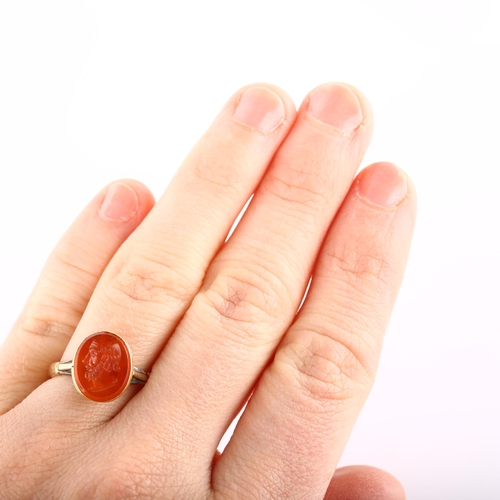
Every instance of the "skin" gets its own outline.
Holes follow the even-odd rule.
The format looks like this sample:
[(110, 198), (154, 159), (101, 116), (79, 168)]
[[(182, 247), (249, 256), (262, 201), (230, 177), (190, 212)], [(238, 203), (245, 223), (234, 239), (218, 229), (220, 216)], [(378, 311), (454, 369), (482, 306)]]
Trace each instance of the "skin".
[[(365, 95), (349, 84), (326, 84), (310, 92), (297, 112), (286, 92), (266, 83), (245, 87), (231, 97), (204, 136), (198, 141), (157, 204), (145, 186), (129, 179), (108, 186), (91, 201), (58, 243), (23, 311), (0, 351), (3, 383), (0, 387), (0, 439), (4, 460), (0, 460), (0, 498), (21, 498), (314, 499), (404, 499), (401, 484), (388, 473), (368, 466), (336, 468), (351, 431), (374, 380), (383, 337), (404, 272), (416, 213), (415, 190), (405, 173), (389, 162), (375, 163), (356, 174), (373, 132), (373, 114)], [(132, 347), (135, 365), (152, 372), (145, 387), (132, 386), (116, 401), (96, 404), (79, 395), (67, 376), (48, 379), (48, 367), (53, 361), (71, 359), (81, 340), (102, 329), (120, 333)], [(216, 447), (229, 424), (248, 400), (246, 409), (228, 446), (220, 456)], [(252, 193), (252, 202), (229, 239), (225, 241), (234, 221)], [(312, 283), (303, 305), (297, 313), (311, 275)]]

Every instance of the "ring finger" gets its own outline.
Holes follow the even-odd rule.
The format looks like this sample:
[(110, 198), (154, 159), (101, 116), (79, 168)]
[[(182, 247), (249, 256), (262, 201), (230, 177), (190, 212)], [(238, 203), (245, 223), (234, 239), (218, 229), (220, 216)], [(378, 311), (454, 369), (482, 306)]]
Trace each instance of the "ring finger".
[(0, 388), (0, 414), (5, 413), (20, 402), (48, 377), (47, 366), (61, 355), (78, 324), (103, 271), (119, 247), (136, 228), (154, 204), (153, 197), (146, 188), (136, 181), (115, 182), (94, 198), (78, 217), (59, 242), (47, 261), (36, 286), (22, 313), (0, 349), (0, 365), (2, 369), (2, 384)]

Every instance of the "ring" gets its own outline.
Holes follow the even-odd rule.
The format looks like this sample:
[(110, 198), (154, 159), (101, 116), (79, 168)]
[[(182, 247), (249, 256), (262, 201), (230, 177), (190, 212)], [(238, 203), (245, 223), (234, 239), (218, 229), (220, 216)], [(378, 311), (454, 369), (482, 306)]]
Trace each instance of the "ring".
[(61, 375), (71, 375), (75, 387), (80, 394), (89, 399), (96, 402), (108, 402), (117, 398), (127, 389), (130, 384), (145, 384), (150, 374), (132, 365), (133, 359), (131, 349), (125, 340), (117, 334), (107, 331), (102, 331), (93, 334), (86, 338), (79, 346), (72, 361), (52, 363), (49, 370), (50, 378)]

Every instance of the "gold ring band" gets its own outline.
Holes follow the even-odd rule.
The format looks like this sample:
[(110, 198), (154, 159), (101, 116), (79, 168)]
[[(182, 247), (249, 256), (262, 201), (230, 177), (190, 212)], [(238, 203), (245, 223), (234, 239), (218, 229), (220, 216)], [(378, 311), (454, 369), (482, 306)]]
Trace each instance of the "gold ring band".
[[(51, 378), (61, 375), (72, 375), (73, 360), (65, 362), (55, 362), (51, 364), (49, 370), (49, 374)], [(148, 372), (145, 371), (134, 366), (133, 369), (133, 375), (130, 384), (145, 384), (149, 376)]]

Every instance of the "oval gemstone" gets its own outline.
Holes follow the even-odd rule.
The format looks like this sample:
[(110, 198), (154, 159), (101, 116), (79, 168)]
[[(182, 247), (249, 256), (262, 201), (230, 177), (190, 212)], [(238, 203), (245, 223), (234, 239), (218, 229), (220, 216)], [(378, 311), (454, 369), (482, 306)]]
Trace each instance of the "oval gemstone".
[(127, 344), (117, 335), (110, 332), (98, 332), (88, 337), (78, 348), (73, 363), (73, 379), (79, 391), (90, 400), (98, 402), (105, 402), (113, 400), (122, 394), (131, 381), (133, 370), (131, 354)]

